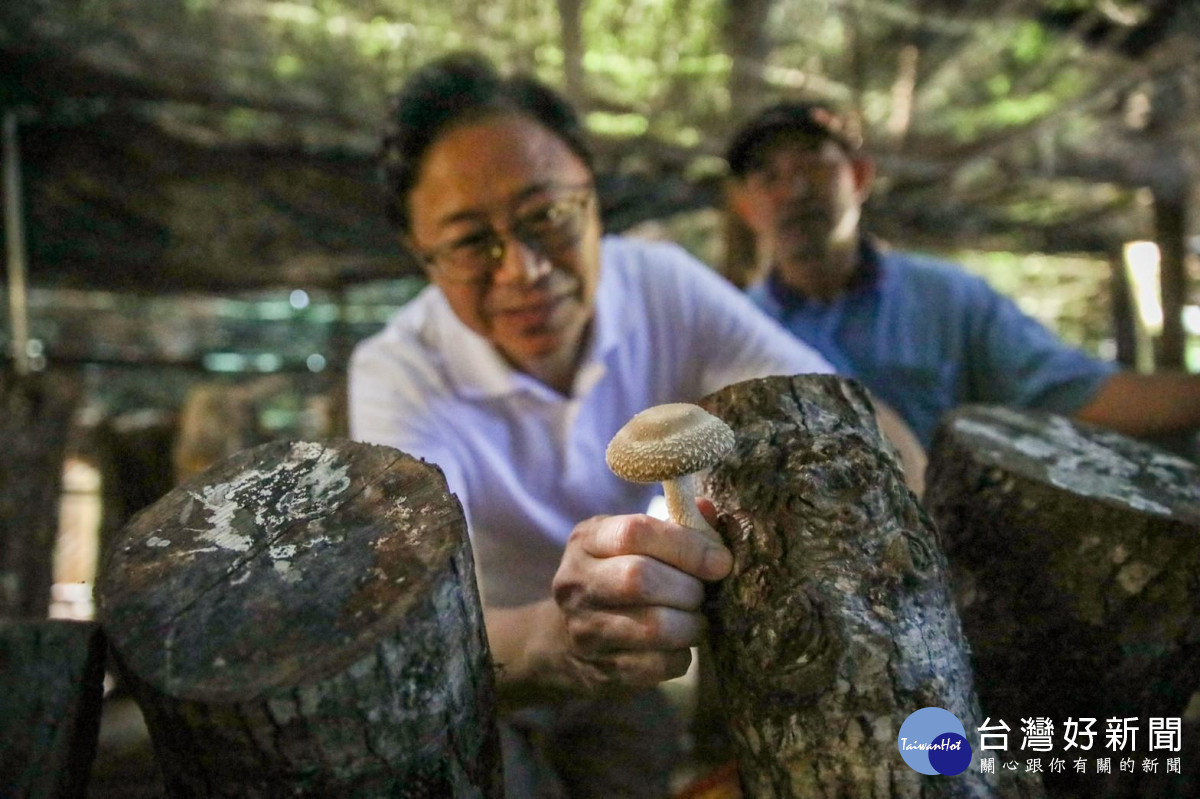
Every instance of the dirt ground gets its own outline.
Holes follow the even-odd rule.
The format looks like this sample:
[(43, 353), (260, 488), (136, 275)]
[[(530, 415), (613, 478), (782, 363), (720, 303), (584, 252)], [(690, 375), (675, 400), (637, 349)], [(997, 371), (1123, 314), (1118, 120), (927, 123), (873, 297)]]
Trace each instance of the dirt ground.
[[(164, 799), (166, 795), (154, 761), (152, 747), (141, 711), (129, 696), (120, 693), (105, 697), (96, 754), (86, 795), (87, 799)], [(732, 764), (698, 763), (686, 758), (678, 766), (673, 782), (674, 799), (739, 799), (741, 794), (737, 789), (736, 771), (731, 771)]]
[(154, 762), (151, 744), (141, 711), (129, 696), (117, 695), (105, 699), (102, 714), (98, 743), (87, 794), (88, 799), (157, 799), (166, 796)]

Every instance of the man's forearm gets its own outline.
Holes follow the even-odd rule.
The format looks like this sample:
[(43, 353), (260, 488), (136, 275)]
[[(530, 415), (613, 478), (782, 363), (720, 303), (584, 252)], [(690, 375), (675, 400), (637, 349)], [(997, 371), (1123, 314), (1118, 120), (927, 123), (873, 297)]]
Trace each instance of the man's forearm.
[(483, 609), (492, 659), (496, 667), (496, 688), (501, 709), (506, 710), (530, 704), (544, 704), (562, 700), (572, 694), (569, 677), (565, 670), (564, 646), (562, 642), (565, 633), (560, 611), (552, 598), (535, 603), (512, 607), (491, 607)]
[(927, 456), (923, 447), (911, 429), (895, 410), (875, 398), (876, 416), (882, 432), (896, 449), (904, 469), (905, 483), (919, 497), (923, 497), (925, 472), (927, 464)]
[(1131, 372), (1118, 372), (1108, 379), (1090, 402), (1076, 413), (1076, 418), (1133, 436), (1179, 432), (1200, 429), (1200, 376), (1177, 372), (1142, 374)]

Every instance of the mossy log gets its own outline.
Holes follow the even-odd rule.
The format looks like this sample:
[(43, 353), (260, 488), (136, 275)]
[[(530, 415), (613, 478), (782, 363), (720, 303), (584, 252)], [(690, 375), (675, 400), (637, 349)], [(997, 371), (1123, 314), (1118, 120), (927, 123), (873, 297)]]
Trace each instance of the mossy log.
[[(700, 403), (735, 429), (736, 449), (707, 477), (706, 493), (714, 500), (735, 562), (731, 575), (718, 585), (709, 600), (710, 638), (725, 712), (731, 726), (744, 794), (748, 797), (854, 798), (1039, 796), (1038, 783), (982, 774), (978, 767), (978, 710), (966, 645), (949, 591), (946, 564), (936, 530), (904, 482), (899, 460), (879, 432), (867, 393), (856, 383), (831, 375), (757, 379), (727, 387)], [(911, 713), (927, 706), (947, 709), (960, 720), (976, 754), (967, 770), (958, 776), (922, 775), (905, 764), (896, 745), (901, 726)]]
[[(1082, 796), (1196, 796), (1200, 785), (1183, 788), (1180, 781), (1199, 765), (1184, 756), (1183, 776), (1166, 776), (1164, 759), (1181, 753), (1149, 749), (1149, 718), (1180, 718), (1200, 685), (1200, 466), (1127, 437), (1045, 413), (978, 406), (959, 410), (940, 427), (931, 452), (925, 503), (942, 532), (965, 630), (972, 644), (980, 698), (986, 713), (1012, 727), (1008, 751), (1018, 757), (1121, 758), (1132, 751), (1106, 749), (1106, 719), (1137, 718), (1137, 775), (1118, 773), (1077, 777), (1072, 771), (1045, 777), (1048, 788)], [(1022, 719), (1047, 718), (1054, 724), (1054, 749), (1033, 755), (1020, 751)], [(1063, 721), (1094, 717), (1096, 737), (1091, 751), (1064, 750)], [(1159, 757), (1158, 774), (1143, 773), (1141, 758)]]
[(61, 620), (0, 621), (0, 746), (0, 796), (27, 799), (65, 799), (85, 796), (100, 724), (105, 652), (103, 635), (96, 623)]
[(492, 669), (464, 517), (436, 467), (389, 448), (333, 439), (322, 443), (276, 442), (243, 451), (187, 481), (134, 518), (111, 548), (99, 581), (100, 611), (122, 674), (145, 716), (167, 789), (172, 796), (300, 796), (497, 797), (503, 792)]

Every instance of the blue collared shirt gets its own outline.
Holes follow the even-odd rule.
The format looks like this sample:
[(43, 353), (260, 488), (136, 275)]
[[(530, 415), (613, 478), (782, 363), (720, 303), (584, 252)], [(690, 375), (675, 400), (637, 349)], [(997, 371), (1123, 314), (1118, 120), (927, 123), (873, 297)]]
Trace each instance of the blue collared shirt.
[(1069, 346), (984, 281), (953, 264), (906, 253), (880, 251), (864, 241), (864, 267), (846, 292), (828, 303), (807, 298), (772, 276), (748, 289), (751, 299), (801, 340), (818, 350), (840, 373), (856, 378), (901, 414), (928, 447), (942, 414), (964, 403), (1001, 404), (1071, 415), (1086, 404), (1117, 368)]

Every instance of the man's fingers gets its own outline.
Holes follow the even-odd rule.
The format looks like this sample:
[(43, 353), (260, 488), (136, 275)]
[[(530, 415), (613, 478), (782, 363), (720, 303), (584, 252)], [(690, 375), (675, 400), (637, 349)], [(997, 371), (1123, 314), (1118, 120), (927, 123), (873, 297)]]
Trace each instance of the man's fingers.
[(594, 526), (587, 529), (583, 544), (590, 555), (597, 558), (610, 558), (622, 555), (645, 555), (702, 580), (717, 580), (727, 575), (732, 565), (732, 556), (724, 546), (711, 540), (701, 532), (642, 514), (636, 514), (593, 520)]
[(691, 663), (691, 649), (682, 650), (645, 652), (629, 651), (609, 653), (593, 657), (576, 657), (575, 664), (578, 682), (595, 694), (620, 693), (652, 687), (666, 680), (681, 676), (686, 673)]
[(696, 498), (696, 504), (702, 515), (709, 524), (719, 532), (718, 523), (718, 513), (714, 504), (711, 499), (702, 496)]
[(594, 608), (609, 607), (662, 606), (687, 611), (698, 610), (704, 600), (704, 586), (700, 580), (651, 557), (640, 555), (627, 555), (594, 561), (590, 574), (590, 584), (586, 593), (579, 598), (580, 603)]
[(662, 607), (649, 607), (615, 611), (601, 611), (574, 615), (567, 620), (567, 631), (577, 651), (594, 655), (624, 651), (665, 651), (688, 648), (699, 644), (706, 628), (706, 621), (701, 614)]

